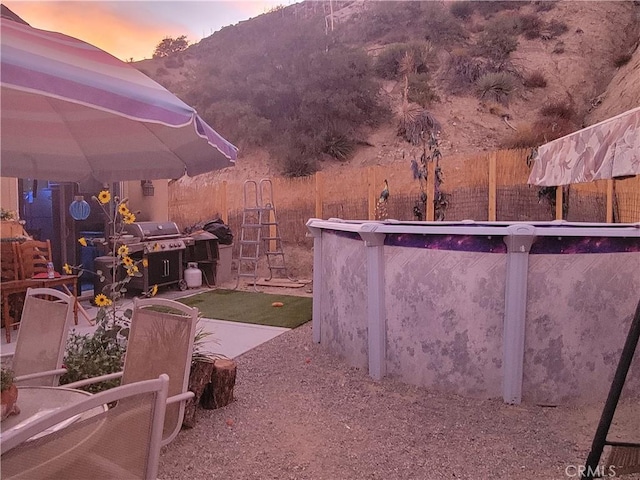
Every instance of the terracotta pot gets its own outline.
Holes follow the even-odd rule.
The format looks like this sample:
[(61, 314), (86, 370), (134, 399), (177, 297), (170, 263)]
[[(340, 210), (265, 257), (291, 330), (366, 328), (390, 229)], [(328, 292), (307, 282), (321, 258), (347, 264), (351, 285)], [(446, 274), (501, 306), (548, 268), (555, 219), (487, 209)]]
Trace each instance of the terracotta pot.
[(14, 384), (6, 390), (1, 392), (0, 391), (1, 414), (1, 419), (3, 420), (11, 415), (18, 414), (20, 411), (16, 404), (18, 396), (18, 387)]

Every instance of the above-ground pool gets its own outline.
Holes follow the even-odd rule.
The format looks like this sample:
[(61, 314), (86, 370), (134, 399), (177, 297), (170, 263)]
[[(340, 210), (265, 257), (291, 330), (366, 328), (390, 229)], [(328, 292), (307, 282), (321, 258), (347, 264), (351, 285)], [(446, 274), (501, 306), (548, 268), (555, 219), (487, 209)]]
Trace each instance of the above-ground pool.
[[(502, 397), (506, 403), (577, 404), (604, 402), (640, 295), (640, 224), (597, 224), (556, 222), (524, 223), (483, 222), (383, 222), (310, 219), (306, 224), (314, 237), (313, 339), (354, 366), (367, 369), (374, 379), (390, 376), (438, 391), (483, 398)], [(640, 354), (636, 354), (622, 396), (640, 396)]]

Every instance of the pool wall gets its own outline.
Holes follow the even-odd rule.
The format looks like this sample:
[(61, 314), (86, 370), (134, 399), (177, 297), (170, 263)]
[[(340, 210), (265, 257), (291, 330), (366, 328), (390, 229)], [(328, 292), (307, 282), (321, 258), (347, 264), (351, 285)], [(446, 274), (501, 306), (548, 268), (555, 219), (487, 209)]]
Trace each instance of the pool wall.
[[(312, 219), (306, 224), (314, 237), (314, 288), (313, 339), (355, 367), (367, 369), (374, 379), (389, 376), (434, 390), (479, 398), (502, 398), (506, 403), (579, 404), (604, 401), (635, 309), (640, 297), (640, 224), (506, 223), (363, 222)], [(634, 360), (623, 394), (640, 397), (640, 359)]]

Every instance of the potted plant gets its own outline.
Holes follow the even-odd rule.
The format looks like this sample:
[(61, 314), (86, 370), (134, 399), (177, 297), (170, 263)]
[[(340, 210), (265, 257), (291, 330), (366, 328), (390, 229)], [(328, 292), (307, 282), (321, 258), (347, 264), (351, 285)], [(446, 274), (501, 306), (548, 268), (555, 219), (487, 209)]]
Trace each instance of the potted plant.
[(20, 411), (16, 404), (18, 396), (18, 389), (14, 382), (14, 372), (10, 368), (2, 367), (0, 374), (0, 389), (1, 411), (1, 419), (3, 420), (9, 416), (14, 414), (18, 414)]

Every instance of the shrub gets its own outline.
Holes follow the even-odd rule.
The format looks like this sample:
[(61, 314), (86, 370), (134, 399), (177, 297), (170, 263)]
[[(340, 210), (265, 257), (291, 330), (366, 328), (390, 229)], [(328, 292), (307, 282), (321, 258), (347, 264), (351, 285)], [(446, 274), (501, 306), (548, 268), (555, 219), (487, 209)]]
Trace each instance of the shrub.
[(0, 371), (0, 391), (4, 392), (4, 391), (8, 389), (13, 385), (15, 377), (13, 370), (7, 367), (3, 366)]
[(529, 14), (527, 15), (522, 15), (519, 19), (519, 29), (520, 33), (524, 35), (525, 38), (531, 40), (540, 37), (543, 24), (542, 20), (538, 16), (534, 14)]
[(241, 102), (235, 101), (223, 101), (210, 104), (203, 112), (202, 117), (212, 125), (216, 125), (216, 130), (224, 132), (224, 136), (237, 145), (252, 146), (264, 146), (268, 141), (271, 131), (271, 121), (258, 115), (251, 106)]
[(479, 55), (498, 61), (503, 61), (507, 59), (511, 52), (515, 51), (518, 45), (518, 41), (513, 31), (498, 30), (494, 24), (493, 28), (487, 28), (480, 35), (475, 48), (475, 52)]
[(525, 1), (478, 1), (474, 2), (475, 10), (486, 18), (487, 18), (501, 11), (506, 10), (517, 10), (531, 2)]
[(518, 131), (514, 132), (501, 142), (500, 147), (508, 149), (533, 148), (544, 144), (555, 139), (570, 133), (566, 128), (562, 128), (556, 123), (552, 123), (539, 120), (531, 124), (519, 126)]
[(544, 117), (552, 119), (572, 120), (576, 115), (575, 108), (567, 102), (557, 102), (546, 105), (540, 109), (540, 114)]
[(544, 12), (552, 10), (556, 6), (557, 0), (542, 0), (538, 1), (534, 2), (536, 12)]
[(363, 12), (362, 21), (359, 21), (357, 28), (362, 32), (358, 36), (360, 40), (369, 41), (377, 41), (395, 31), (400, 31), (405, 30), (415, 24), (416, 20), (422, 17), (421, 7), (420, 2), (407, 2), (400, 8), (393, 2), (371, 2), (371, 6)]
[[(127, 309), (122, 316), (114, 318), (107, 314), (105, 309), (101, 308), (96, 319), (98, 327), (93, 334), (84, 335), (73, 332), (69, 336), (66, 347), (66, 351), (63, 362), (67, 371), (60, 379), (60, 385), (121, 371), (123, 367), (128, 335), (129, 321), (131, 317), (131, 309)], [(87, 385), (81, 388), (91, 393), (95, 393), (120, 385), (120, 379)]]
[(556, 54), (560, 54), (564, 53), (565, 49), (565, 47), (564, 42), (560, 41), (558, 42), (557, 42), (552, 51), (552, 53)]
[(541, 144), (551, 141), (569, 134), (576, 130), (576, 125), (570, 120), (557, 117), (547, 117), (536, 120), (533, 125), (534, 129), (539, 133), (542, 139)]
[(503, 140), (500, 144), (500, 148), (511, 149), (532, 148), (543, 144), (544, 143), (541, 139), (541, 135), (533, 130), (532, 126), (527, 126), (525, 127), (520, 127), (518, 131), (514, 132)]
[(182, 56), (182, 55), (177, 54), (179, 55), (173, 55), (165, 57), (164, 64), (165, 67), (170, 68), (179, 68), (184, 66), (184, 60)]
[(546, 34), (549, 39), (557, 37), (567, 32), (569, 28), (566, 23), (555, 19), (552, 19), (547, 25), (544, 30)]
[(332, 132), (325, 137), (325, 145), (323, 149), (323, 152), (338, 160), (345, 161), (350, 158), (355, 148), (355, 142), (343, 134)]
[(531, 124), (520, 126), (518, 130), (505, 139), (500, 146), (507, 149), (528, 148), (537, 147), (575, 131), (575, 125), (569, 121), (561, 119), (540, 119)]
[(433, 42), (438, 45), (450, 45), (460, 41), (466, 39), (468, 36), (460, 21), (452, 15), (450, 11), (444, 5), (439, 2), (406, 2), (410, 4), (414, 3), (423, 5), (424, 26), (424, 38)]
[(397, 79), (399, 74), (401, 62), (406, 53), (412, 54), (417, 72), (423, 72), (427, 71), (429, 62), (434, 60), (435, 55), (434, 50), (430, 42), (413, 42), (405, 43), (393, 44), (384, 49), (378, 56), (375, 63), (375, 70), (376, 74), (383, 78), (390, 79)]
[(483, 74), (487, 73), (483, 62), (463, 53), (457, 55), (455, 54), (450, 57), (449, 63), (450, 81), (448, 87), (454, 93), (462, 92), (474, 84)]
[(454, 17), (466, 20), (470, 18), (474, 12), (475, 8), (474, 6), (474, 2), (464, 0), (460, 1), (456, 1), (451, 4), (449, 9), (451, 13)]
[(409, 42), (411, 39), (407, 32), (395, 30), (388, 33), (381, 39), (380, 43), (384, 44), (405, 43)]
[(301, 177), (313, 175), (318, 169), (315, 161), (311, 159), (289, 154), (290, 155), (285, 156), (281, 166), (281, 172), (283, 176), (291, 178), (296, 177)]
[(618, 56), (614, 59), (614, 63), (615, 68), (620, 68), (627, 64), (632, 58), (632, 54), (628, 53), (624, 54), (622, 54)]
[(540, 71), (535, 71), (525, 77), (524, 82), (524, 86), (528, 88), (545, 88), (547, 85), (547, 81), (542, 72)]
[(506, 104), (517, 87), (517, 81), (516, 77), (509, 73), (503, 72), (499, 72), (495, 73), (488, 73), (479, 78), (476, 83), (478, 97), (482, 99), (494, 100), (500, 103)]
[(488, 21), (484, 29), (493, 33), (505, 33), (509, 34), (516, 35), (520, 32), (521, 28), (520, 16), (510, 15), (500, 15)]
[(439, 101), (439, 97), (433, 88), (429, 83), (427, 73), (421, 73), (419, 74), (410, 74), (408, 80), (409, 87), (408, 94), (408, 101), (421, 105), (422, 107), (426, 107), (435, 102)]

